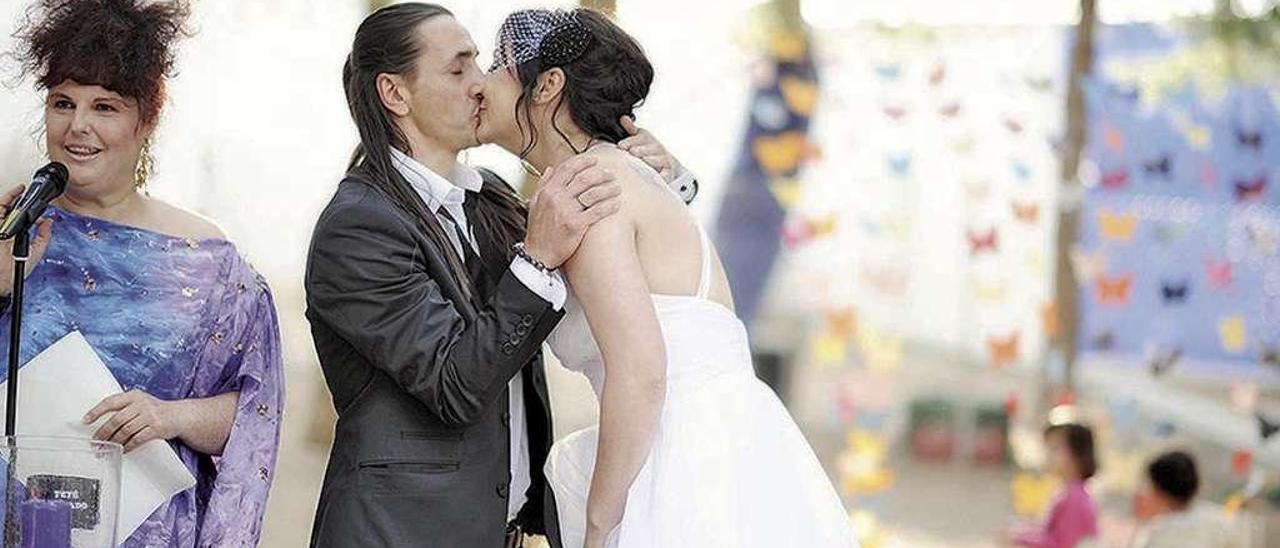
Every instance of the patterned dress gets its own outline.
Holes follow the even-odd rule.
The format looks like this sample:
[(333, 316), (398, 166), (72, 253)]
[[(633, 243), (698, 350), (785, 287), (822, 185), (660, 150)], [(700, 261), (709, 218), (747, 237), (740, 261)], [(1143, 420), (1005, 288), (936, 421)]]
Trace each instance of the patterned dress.
[[(275, 465), (284, 395), (281, 349), (277, 316), (268, 286), (228, 241), (221, 239), (185, 239), (87, 217), (50, 207), (46, 215), (54, 220), (52, 240), (44, 258), (28, 276), (20, 363), (24, 363), (73, 330), (81, 331), (125, 390), (138, 389), (164, 400), (204, 398), (239, 390), (233, 428), (221, 457), (197, 453), (176, 439), (168, 442), (197, 479), (196, 486), (178, 494), (157, 509), (124, 543), (128, 547), (256, 546)], [(8, 355), (9, 312), (0, 316), (0, 355)]]

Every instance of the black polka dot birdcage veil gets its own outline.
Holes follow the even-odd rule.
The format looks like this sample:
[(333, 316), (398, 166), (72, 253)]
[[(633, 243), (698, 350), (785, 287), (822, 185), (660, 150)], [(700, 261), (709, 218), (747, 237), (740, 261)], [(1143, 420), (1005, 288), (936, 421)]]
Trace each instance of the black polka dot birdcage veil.
[(510, 14), (500, 27), (490, 72), (520, 65), (535, 59), (539, 59), (544, 69), (569, 63), (581, 56), (593, 40), (589, 30), (579, 22), (576, 10), (556, 10), (532, 9), (518, 11)]

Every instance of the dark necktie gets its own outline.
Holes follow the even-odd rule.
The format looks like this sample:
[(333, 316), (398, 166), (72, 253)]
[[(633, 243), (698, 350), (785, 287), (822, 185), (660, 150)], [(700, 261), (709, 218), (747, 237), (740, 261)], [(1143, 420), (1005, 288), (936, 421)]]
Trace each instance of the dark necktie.
[(461, 225), (449, 212), (445, 207), (441, 206), (439, 210), (439, 214), (448, 220), (453, 227), (461, 245), (463, 262), (469, 277), (474, 287), (479, 290), (484, 287), (483, 278), (482, 262), (479, 256), (475, 252), (470, 243), (470, 240), (462, 229)]

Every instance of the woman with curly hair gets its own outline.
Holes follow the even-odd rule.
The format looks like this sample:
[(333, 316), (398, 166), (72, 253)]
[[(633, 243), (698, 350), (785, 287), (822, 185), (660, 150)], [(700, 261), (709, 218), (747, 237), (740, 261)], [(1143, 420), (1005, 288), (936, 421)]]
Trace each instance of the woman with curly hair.
[[(165, 82), (172, 69), (174, 41), (188, 34), (184, 23), (190, 11), (186, 2), (134, 0), (39, 0), (28, 12), (19, 37), (18, 60), (44, 93), (44, 143), (49, 159), (67, 165), (70, 175), (65, 194), (53, 203), (35, 231), (27, 291), (21, 362), (26, 362), (71, 331), (81, 331), (125, 390), (86, 410), (84, 422), (96, 428), (95, 438), (121, 443), (127, 452), (147, 443), (168, 443), (197, 479), (196, 485), (160, 505), (129, 537), (124, 546), (256, 546), (278, 450), (283, 385), (278, 322), (269, 288), (218, 227), (197, 215), (149, 196), (144, 190), (152, 163), (149, 148), (165, 99)], [(18, 186), (0, 198), (0, 204), (11, 205), (23, 189)], [(8, 320), (1, 319), (0, 340), (8, 341)], [(11, 272), (0, 273), (0, 287), (9, 289)], [(0, 247), (0, 264), (9, 262), (10, 247)]]

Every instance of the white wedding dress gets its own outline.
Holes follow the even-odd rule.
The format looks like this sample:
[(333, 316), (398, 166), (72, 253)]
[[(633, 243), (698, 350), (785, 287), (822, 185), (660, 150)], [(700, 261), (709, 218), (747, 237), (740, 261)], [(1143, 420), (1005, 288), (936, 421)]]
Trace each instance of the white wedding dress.
[[(699, 227), (703, 247), (700, 284), (695, 296), (652, 295), (666, 347), (668, 381), (663, 411), (650, 454), (629, 491), (624, 517), (609, 538), (609, 548), (798, 548), (857, 547), (857, 543), (841, 501), (802, 434), (776, 395), (754, 375), (745, 327), (731, 310), (707, 298), (711, 274), (710, 242)], [(572, 433), (553, 446), (544, 471), (556, 498), (561, 532), (566, 548), (582, 548), (586, 528), (587, 500), (595, 458), (598, 430), (595, 426)], [(569, 292), (565, 317), (547, 341), (563, 366), (587, 376), (598, 399), (606, 379), (603, 361), (582, 309)], [(641, 163), (657, 184), (662, 184), (659, 175)]]

